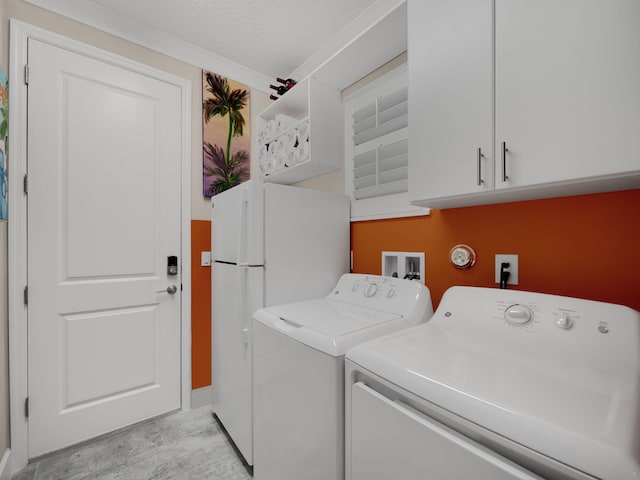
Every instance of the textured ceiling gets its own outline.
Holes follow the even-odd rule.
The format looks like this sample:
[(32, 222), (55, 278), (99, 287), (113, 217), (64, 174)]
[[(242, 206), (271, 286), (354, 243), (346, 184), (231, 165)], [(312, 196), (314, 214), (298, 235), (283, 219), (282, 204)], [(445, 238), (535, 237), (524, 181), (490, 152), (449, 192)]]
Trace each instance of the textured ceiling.
[(165, 32), (270, 77), (288, 75), (376, 0), (88, 0)]

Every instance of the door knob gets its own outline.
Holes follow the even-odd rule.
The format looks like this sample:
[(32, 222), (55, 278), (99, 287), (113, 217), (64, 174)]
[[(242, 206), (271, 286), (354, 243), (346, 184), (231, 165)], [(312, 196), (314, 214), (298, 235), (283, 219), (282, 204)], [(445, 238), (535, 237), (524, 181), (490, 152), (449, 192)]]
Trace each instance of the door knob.
[(156, 293), (162, 293), (175, 294), (177, 291), (177, 286), (175, 285), (169, 285), (166, 289), (157, 291)]

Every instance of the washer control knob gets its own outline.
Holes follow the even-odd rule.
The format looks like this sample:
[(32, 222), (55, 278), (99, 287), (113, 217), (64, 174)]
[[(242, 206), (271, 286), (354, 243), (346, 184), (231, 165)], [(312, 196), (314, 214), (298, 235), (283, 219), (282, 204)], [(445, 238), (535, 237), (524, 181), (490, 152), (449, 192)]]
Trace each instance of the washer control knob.
[(558, 327), (567, 330), (571, 329), (574, 325), (574, 322), (572, 318), (568, 314), (564, 313), (562, 313), (555, 322)]
[(389, 290), (387, 292), (387, 297), (390, 298), (394, 297), (396, 292), (395, 291), (393, 288), (389, 288)]
[(354, 282), (352, 286), (352, 291), (355, 292), (357, 291), (359, 287), (358, 283)]
[(528, 307), (524, 305), (519, 304), (515, 304), (508, 307), (505, 311), (504, 316), (506, 321), (510, 324), (516, 326), (524, 326), (530, 323), (533, 319), (533, 314), (532, 310)]
[(376, 294), (378, 287), (379, 286), (375, 283), (370, 283), (366, 289), (364, 293), (365, 297), (372, 297)]

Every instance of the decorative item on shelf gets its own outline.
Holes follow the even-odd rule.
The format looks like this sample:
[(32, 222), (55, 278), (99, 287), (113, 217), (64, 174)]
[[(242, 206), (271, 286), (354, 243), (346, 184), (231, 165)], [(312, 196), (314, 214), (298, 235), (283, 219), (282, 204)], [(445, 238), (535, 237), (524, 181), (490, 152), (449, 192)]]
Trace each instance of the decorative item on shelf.
[(288, 90), (284, 85), (277, 86), (272, 84), (270, 84), (269, 87), (277, 92), (277, 94), (281, 96), (285, 94)]
[(284, 79), (277, 77), (276, 80), (280, 83), (281, 83), (285, 86), (287, 90), (291, 89), (297, 82), (294, 80), (290, 78), (286, 79)]
[(290, 78), (284, 79), (277, 77), (275, 80), (283, 85), (276, 85), (270, 84), (269, 87), (277, 92), (277, 96), (273, 94), (270, 95), (270, 99), (274, 101), (278, 99), (294, 86), (295, 86), (297, 82)]

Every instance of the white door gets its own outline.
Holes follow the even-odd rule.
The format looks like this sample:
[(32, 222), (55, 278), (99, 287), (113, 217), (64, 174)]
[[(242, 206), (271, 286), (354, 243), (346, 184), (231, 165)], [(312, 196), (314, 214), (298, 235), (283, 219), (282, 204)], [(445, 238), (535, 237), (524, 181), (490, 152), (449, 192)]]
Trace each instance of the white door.
[[(31, 39), (28, 45), (30, 76), (28, 88), (28, 323), (29, 454), (30, 458), (180, 407), (180, 276), (167, 276), (167, 256), (180, 252), (180, 141), (181, 95), (178, 87), (122, 68)], [(177, 293), (167, 293), (168, 285), (177, 285)]]

